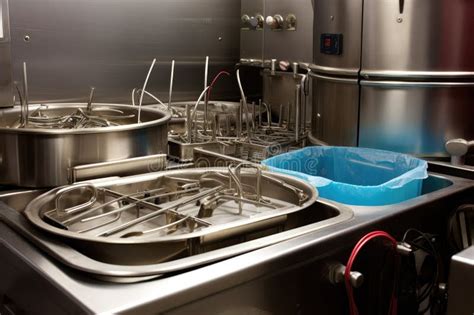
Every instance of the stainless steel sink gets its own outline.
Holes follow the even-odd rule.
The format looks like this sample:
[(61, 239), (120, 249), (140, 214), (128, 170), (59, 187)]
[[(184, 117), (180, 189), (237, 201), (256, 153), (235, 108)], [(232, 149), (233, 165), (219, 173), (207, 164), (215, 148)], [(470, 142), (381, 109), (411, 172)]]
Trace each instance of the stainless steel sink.
[[(32, 228), (20, 213), (0, 207), (0, 212), (15, 227), (16, 233), (1, 221), (0, 226), (0, 240), (11, 249), (11, 253), (4, 250), (0, 264), (2, 284), (13, 283), (26, 274), (29, 280), (28, 285), (39, 287), (34, 277), (45, 279), (65, 294), (44, 293), (44, 284), (35, 297), (49, 296), (56, 300), (67, 301), (68, 305), (79, 305), (91, 313), (122, 313), (147, 314), (151, 312), (180, 314), (199, 313), (215, 313), (241, 309), (242, 301), (247, 301), (253, 310), (265, 310), (271, 313), (295, 313), (295, 305), (304, 305), (303, 313), (310, 313), (324, 304), (328, 307), (322, 313), (334, 314), (334, 303), (339, 303), (345, 296), (341, 287), (330, 285), (324, 280), (327, 275), (327, 264), (347, 257), (356, 239), (372, 229), (382, 229), (400, 236), (416, 222), (416, 227), (431, 231), (429, 227), (442, 227), (447, 213), (461, 203), (467, 202), (471, 203), (474, 189), (472, 181), (430, 173), (430, 178), (424, 181), (423, 195), (399, 204), (379, 207), (346, 207), (322, 199), (314, 205), (319, 211), (319, 218), (301, 216), (296, 230), (306, 229), (311, 232), (279, 242), (278, 238), (293, 230), (254, 240), (249, 242), (265, 247), (233, 257), (226, 256), (226, 249), (215, 250), (216, 261), (200, 268), (192, 268), (187, 258), (153, 266), (120, 266), (101, 263), (82, 254), (70, 246)], [(140, 270), (150, 273), (154, 271), (169, 272), (167, 276), (160, 279), (131, 284), (111, 284), (88, 277), (87, 273), (114, 281), (139, 281), (147, 277), (133, 278)], [(352, 217), (338, 223), (330, 221), (336, 217), (315, 223), (310, 222), (338, 214), (339, 209), (352, 210)], [(241, 244), (227, 248), (236, 252), (247, 244)], [(343, 314), (344, 305), (336, 309), (337, 314)], [(14, 268), (8, 268), (8, 262), (17, 263)], [(26, 228), (28, 233), (22, 233), (20, 228)], [(90, 296), (100, 296), (100, 299), (90, 299)], [(270, 240), (278, 241), (271, 246), (264, 245), (271, 244)], [(210, 257), (210, 252), (199, 257)], [(190, 265), (188, 270), (178, 269)], [(85, 271), (80, 274), (76, 269)], [(27, 200), (28, 192), (23, 197)]]
[[(276, 224), (263, 227), (242, 235), (231, 235), (223, 240), (205, 242), (199, 247), (199, 251), (187, 251), (168, 260), (155, 262), (145, 260), (141, 263), (125, 264), (104, 260), (99, 253), (85, 249), (76, 242), (38, 229), (29, 222), (22, 213), (24, 206), (41, 193), (41, 191), (25, 191), (23, 192), (13, 192), (0, 195), (0, 201), (5, 203), (10, 207), (0, 207), (0, 220), (4, 221), (12, 228), (51, 256), (68, 266), (107, 281), (118, 282), (134, 282), (156, 277), (172, 272), (176, 272), (207, 264), (278, 243), (284, 241), (330, 227), (333, 227), (352, 218), (354, 213), (346, 206), (329, 201), (321, 200), (294, 212), (288, 212), (285, 217)], [(262, 193), (271, 193), (277, 191), (270, 183), (262, 184)], [(144, 181), (150, 181), (153, 174), (142, 175)], [(137, 182), (140, 176), (133, 176), (130, 181)], [(193, 173), (210, 171), (195, 169)], [(291, 184), (297, 180), (287, 177)], [(123, 178), (118, 181), (125, 183), (128, 178)], [(123, 254), (130, 251), (119, 250)], [(173, 173), (179, 174), (185, 170)], [(280, 178), (286, 177), (278, 174)]]
[(440, 160), (438, 161), (433, 161), (429, 160), (429, 171), (463, 178), (474, 180), (474, 166), (468, 164), (464, 165), (454, 165), (447, 161)]

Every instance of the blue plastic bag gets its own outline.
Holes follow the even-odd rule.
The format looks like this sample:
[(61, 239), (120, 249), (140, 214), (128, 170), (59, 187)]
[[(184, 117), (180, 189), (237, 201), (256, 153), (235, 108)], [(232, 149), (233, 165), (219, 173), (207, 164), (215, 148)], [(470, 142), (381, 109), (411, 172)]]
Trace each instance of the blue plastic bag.
[(362, 148), (346, 147), (310, 147), (280, 155), (264, 160), (262, 164), (275, 171), (292, 175), (307, 180), (317, 188), (321, 197), (347, 204), (356, 205), (384, 205), (398, 203), (419, 196), (421, 192), (423, 179), (427, 178), (427, 162), (407, 155), (388, 151)]

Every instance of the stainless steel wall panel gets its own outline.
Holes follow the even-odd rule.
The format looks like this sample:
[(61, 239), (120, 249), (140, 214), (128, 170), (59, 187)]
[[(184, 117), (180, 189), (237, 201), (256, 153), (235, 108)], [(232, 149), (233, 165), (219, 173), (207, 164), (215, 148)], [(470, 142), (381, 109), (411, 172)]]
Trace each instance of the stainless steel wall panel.
[(272, 31), (268, 25), (265, 25), (264, 54), (264, 59), (268, 61), (272, 59), (282, 60), (292, 62), (312, 63), (313, 57), (313, 21), (314, 19), (313, 0), (265, 0), (265, 13), (267, 17), (279, 14), (284, 18), (289, 14), (294, 14), (297, 19), (296, 31), (281, 30), (277, 31)]
[[(343, 75), (350, 75), (357, 76), (360, 69), (361, 46), (362, 28), (362, 18), (363, 0), (320, 0), (315, 2), (314, 35), (314, 64), (310, 67), (316, 71), (330, 74)], [(336, 54), (328, 54), (322, 53), (320, 48), (321, 40), (321, 34), (342, 34), (342, 52), (340, 55)]]
[[(253, 64), (262, 63), (263, 59), (263, 54), (264, 32), (263, 28), (256, 30), (241, 29), (240, 40), (240, 58), (252, 63)], [(265, 0), (241, 0), (241, 16), (245, 14), (255, 17), (258, 14), (265, 16), (265, 12), (264, 7)]]
[(11, 42), (10, 35), (9, 12), (9, 5), (8, 0), (0, 0), (0, 107), (7, 107), (13, 105), (13, 93), (12, 95), (13, 88), (11, 62)]
[(353, 146), (357, 146), (358, 136), (359, 100), (359, 89), (358, 80), (354, 79), (331, 77), (312, 74), (313, 90), (312, 127), (312, 136), (331, 145)]
[[(132, 1), (110, 0), (93, 1), (89, 0), (14, 0), (10, 7), (14, 77), (19, 80), (21, 62), (27, 61), (29, 68), (31, 102), (60, 101), (84, 101), (87, 97), (89, 86), (96, 86), (97, 101), (129, 103), (131, 89), (142, 85), (149, 66), (153, 58), (157, 57), (158, 63), (149, 83), (149, 90), (159, 96), (163, 101), (167, 100), (170, 66), (170, 60), (176, 59), (174, 101), (197, 97), (202, 89), (204, 78), (204, 62), (206, 54), (211, 57), (210, 77), (222, 69), (232, 70), (239, 58), (240, 0), (140, 0)], [(238, 97), (235, 81), (224, 78), (213, 91), (215, 98), (229, 98)], [(29, 36), (30, 40), (25, 42), (25, 36)]]
[(383, 0), (365, 0), (364, 7), (362, 66), (362, 74), (366, 77), (374, 76), (423, 77), (450, 77), (454, 78), (469, 77), (474, 78), (474, 49), (472, 35), (474, 28), (474, 2), (463, 0), (407, 0), (403, 1)]
[(360, 131), (359, 146), (377, 148), (425, 156), (448, 156), (443, 146), (448, 139), (458, 138), (474, 139), (474, 125), (472, 119), (474, 115), (474, 83), (425, 82), (362, 81), (361, 96)]

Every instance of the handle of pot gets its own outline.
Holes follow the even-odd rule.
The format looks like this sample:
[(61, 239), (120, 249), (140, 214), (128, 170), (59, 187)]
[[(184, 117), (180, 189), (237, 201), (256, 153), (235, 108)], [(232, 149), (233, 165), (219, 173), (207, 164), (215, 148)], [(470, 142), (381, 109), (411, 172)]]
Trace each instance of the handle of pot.
[[(56, 211), (58, 216), (63, 216), (69, 214), (71, 214), (88, 209), (96, 202), (97, 198), (97, 190), (95, 186), (91, 184), (86, 183), (80, 184), (65, 187), (57, 191), (56, 196), (55, 202), (56, 206)], [(61, 201), (66, 194), (72, 191), (77, 190), (81, 190), (79, 189), (84, 189), (90, 192), (90, 196), (89, 200), (83, 203), (68, 208), (64, 208), (64, 206)]]

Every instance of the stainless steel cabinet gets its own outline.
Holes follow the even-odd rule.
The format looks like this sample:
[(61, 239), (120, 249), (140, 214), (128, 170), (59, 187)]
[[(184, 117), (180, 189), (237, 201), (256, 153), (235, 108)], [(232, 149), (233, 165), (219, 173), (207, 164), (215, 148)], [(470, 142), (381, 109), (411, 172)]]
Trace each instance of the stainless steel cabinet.
[(473, 44), (474, 16), (474, 1), (462, 0), (406, 0), (402, 1), (388, 0), (364, 0), (363, 40), (362, 51), (362, 75), (366, 77), (375, 76), (424, 77), (474, 77), (474, 48)]
[[(314, 64), (311, 68), (315, 71), (322, 72), (329, 74), (357, 76), (360, 68), (360, 58), (362, 27), (362, 0), (355, 0), (351, 1), (343, 0), (321, 0), (315, 2), (314, 41)], [(340, 35), (341, 41), (341, 52), (332, 54), (326, 53), (321, 51), (324, 44), (323, 34)]]
[(317, 138), (332, 145), (336, 145), (357, 146), (358, 121), (359, 103), (359, 87), (357, 79), (332, 77), (312, 74), (313, 90), (312, 130), (312, 136)]
[(361, 81), (361, 101), (359, 146), (365, 147), (378, 148), (426, 156), (441, 156), (446, 155), (444, 145), (446, 140), (462, 137), (471, 139), (474, 134), (474, 82), (459, 83), (451, 82), (415, 82)]

